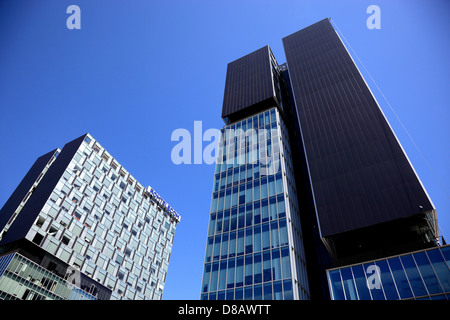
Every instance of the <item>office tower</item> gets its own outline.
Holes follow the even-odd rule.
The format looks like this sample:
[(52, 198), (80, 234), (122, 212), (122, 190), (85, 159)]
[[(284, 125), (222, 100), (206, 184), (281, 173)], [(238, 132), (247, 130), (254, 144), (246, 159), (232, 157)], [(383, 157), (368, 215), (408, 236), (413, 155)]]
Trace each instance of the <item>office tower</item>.
[(222, 129), (215, 172), (213, 194), (212, 198), (201, 295), (201, 299), (309, 299), (310, 295), (305, 262), (302, 231), (296, 194), (296, 187), (288, 133), (283, 110), (289, 103), (286, 86), (277, 63), (269, 47), (266, 46), (228, 65), (222, 118), (230, 124)]
[[(394, 254), (424, 244), (421, 237), (428, 237), (431, 242), (436, 232), (436, 211), (371, 92), (329, 21), (326, 19), (283, 39), (289, 72), (308, 164), (321, 236), (331, 252), (338, 260), (352, 262), (360, 256), (385, 254), (387, 249)], [(420, 235), (410, 228), (419, 225)], [(379, 237), (380, 232), (390, 237)]]
[[(283, 190), (284, 198), (295, 204), (286, 219), (290, 266), (301, 267), (292, 272), (292, 288), (307, 293), (261, 297), (277, 299), (397, 299), (446, 298), (450, 289), (449, 255), (447, 246), (436, 248), (439, 239), (436, 210), (374, 97), (337, 33), (327, 18), (282, 39), (287, 62), (279, 66), (267, 46), (228, 64), (222, 115), (226, 125), (223, 131), (269, 110), (277, 115), (277, 126), (285, 129), (280, 141), (289, 151), (281, 154), (280, 163), (286, 163), (290, 176), (286, 184), (294, 187)], [(232, 200), (234, 184), (229, 185), (228, 176), (235, 174), (236, 166), (224, 165), (230, 154), (222, 155), (228, 139), (227, 134), (219, 144), (219, 153), (216, 168), (201, 299), (222, 299), (261, 298), (255, 292), (255, 280), (260, 267), (250, 266), (245, 276), (254, 279), (246, 285), (253, 286), (253, 295), (245, 295), (246, 283), (243, 284), (244, 296), (237, 282), (231, 282), (231, 288), (227, 287), (229, 277), (241, 277), (241, 270), (228, 273), (227, 264), (231, 257), (224, 247), (224, 238), (230, 237), (221, 229), (225, 219), (227, 195), (231, 193)], [(240, 192), (250, 186), (248, 176), (238, 184)], [(258, 155), (270, 150), (263, 145), (256, 145)], [(262, 235), (262, 241), (271, 241), (271, 235)], [(400, 294), (400, 287), (412, 294)], [(244, 148), (244, 154), (253, 152), (251, 148)], [(277, 265), (272, 263), (270, 271), (275, 272)], [(245, 237), (245, 245), (254, 245)], [(248, 165), (251, 158), (245, 158), (244, 164)], [(387, 293), (394, 287), (397, 294)], [(252, 228), (257, 222), (251, 219)], [(306, 274), (303, 279), (297, 274)], [(373, 269), (377, 272), (373, 279)]]
[[(439, 237), (436, 210), (378, 104), (341, 40), (329, 21), (326, 19), (283, 39), (292, 89), (298, 116), (315, 204), (320, 236), (334, 260), (334, 265), (342, 268), (340, 275), (346, 292), (345, 299), (374, 299), (447, 298), (450, 291), (447, 247), (434, 248)], [(366, 270), (373, 264), (381, 277), (377, 276), (381, 286), (368, 290), (367, 280), (373, 275)], [(340, 271), (335, 269), (328, 276), (332, 288), (336, 289), (331, 295), (333, 299), (340, 299), (345, 296), (337, 294), (338, 284), (334, 285)], [(364, 295), (350, 290), (355, 283)], [(343, 267), (351, 264), (357, 264), (352, 267)]]
[(162, 296), (176, 227), (181, 217), (150, 187), (145, 187), (139, 182), (88, 133), (64, 145), (62, 150), (58, 148), (38, 158), (19, 185), (4, 205), (0, 212), (0, 298), (32, 300), (49, 299), (63, 300), (96, 299), (106, 300), (113, 299), (159, 300)]

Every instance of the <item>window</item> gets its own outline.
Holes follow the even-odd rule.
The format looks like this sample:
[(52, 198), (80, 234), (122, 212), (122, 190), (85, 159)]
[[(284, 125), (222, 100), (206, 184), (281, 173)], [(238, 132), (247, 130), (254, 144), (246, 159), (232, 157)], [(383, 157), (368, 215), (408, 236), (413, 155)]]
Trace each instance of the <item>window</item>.
[(85, 221), (84, 225), (90, 229), (91, 229), (93, 222), (91, 218), (89, 216)]
[(80, 220), (82, 216), (79, 212), (75, 211), (73, 212), (73, 216), (74, 216), (76, 220)]
[(70, 256), (70, 252), (64, 249), (62, 250), (61, 251), (59, 257), (62, 260), (67, 263), (69, 260)]
[(42, 227), (43, 223), (44, 225), (45, 219), (46, 218), (44, 218), (40, 216), (39, 216), (35, 224), (37, 225), (35, 226)]
[(76, 223), (74, 223), (71, 231), (77, 236), (79, 237), (81, 233), (82, 227)]
[(76, 240), (78, 241), (75, 243), (73, 248), (74, 250), (75, 251), (81, 254), (84, 248), (84, 246), (80, 240)]
[(60, 223), (63, 227), (67, 227), (69, 225), (71, 218), (64, 214), (61, 219)]
[(93, 188), (97, 193), (99, 191), (101, 187), (100, 186), (98, 183), (95, 183), (93, 187)]
[(388, 263), (391, 269), (397, 289), (401, 299), (404, 299), (412, 297), (413, 295), (401, 263), (398, 257), (394, 257), (389, 259), (388, 258)]
[(429, 293), (432, 294), (442, 293), (442, 289), (439, 283), (432, 266), (431, 266), (429, 261), (425, 252), (419, 252), (413, 254), (414, 259), (416, 262), (418, 267)]
[(44, 236), (38, 233), (34, 236), (34, 237), (32, 241), (33, 242), (37, 244), (38, 245), (40, 245), (44, 237)]
[(97, 238), (95, 244), (95, 248), (99, 250), (99, 251), (103, 251), (102, 250), (104, 244), (104, 240)]
[(68, 245), (70, 241), (70, 239), (67, 235), (63, 235), (62, 239), (62, 243), (66, 245)]

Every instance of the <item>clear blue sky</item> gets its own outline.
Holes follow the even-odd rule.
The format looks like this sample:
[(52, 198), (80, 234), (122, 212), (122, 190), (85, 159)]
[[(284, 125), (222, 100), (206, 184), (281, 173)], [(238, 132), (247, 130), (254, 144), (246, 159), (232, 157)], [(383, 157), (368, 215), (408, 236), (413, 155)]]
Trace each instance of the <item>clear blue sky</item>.
[[(171, 132), (180, 127), (193, 132), (194, 120), (203, 121), (203, 130), (222, 127), (221, 112), (227, 63), (266, 45), (270, 45), (279, 64), (285, 62), (281, 38), (330, 16), (338, 26), (381, 89), (431, 166), (431, 171), (410, 140), (365, 72), (362, 72), (397, 135), (437, 209), (441, 231), (450, 241), (449, 122), (450, 33), (450, 1), (316, 1), (245, 1), (159, 1), (139, 0), (129, 1), (73, 0), (45, 1), (1, 0), (0, 6), (0, 166), (3, 170), (0, 182), (0, 207), (4, 204), (37, 157), (87, 132), (91, 133), (123, 166), (144, 185), (151, 185), (183, 216), (177, 230), (163, 299), (199, 299), (214, 169), (212, 165), (174, 165), (169, 154), (176, 143), (171, 141)], [(66, 26), (66, 8), (73, 3), (81, 7), (81, 30), (68, 30)], [(367, 6), (377, 4), (381, 10), (381, 30), (369, 30), (366, 26)]]

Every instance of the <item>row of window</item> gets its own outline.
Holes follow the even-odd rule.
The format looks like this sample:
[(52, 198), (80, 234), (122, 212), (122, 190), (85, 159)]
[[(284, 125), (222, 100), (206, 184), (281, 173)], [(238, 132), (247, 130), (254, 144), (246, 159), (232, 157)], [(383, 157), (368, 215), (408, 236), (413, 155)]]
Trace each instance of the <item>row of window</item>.
[[(131, 299), (138, 298), (140, 292), (145, 292), (147, 298), (152, 297), (157, 283), (164, 283), (167, 269), (167, 263), (160, 265), (156, 257), (154, 263), (148, 263), (143, 260), (139, 263), (130, 259), (117, 251), (111, 251), (111, 256), (106, 249), (101, 253), (95, 249), (95, 241), (94, 247), (87, 245), (78, 238), (72, 250), (60, 242), (51, 238), (47, 238), (41, 245), (46, 251), (54, 255), (63, 261), (78, 268), (85, 274), (90, 276), (97, 281), (112, 290), (115, 290), (121, 294), (131, 297)], [(138, 295), (134, 295), (137, 290)]]
[(445, 246), (399, 256), (332, 270), (328, 271), (331, 297), (335, 300), (391, 300), (430, 297), (445, 298), (444, 292), (450, 300), (450, 246)]
[[(76, 175), (75, 180), (71, 181), (74, 187), (73, 192), (69, 198), (77, 204), (84, 195), (87, 200), (88, 206), (92, 207), (92, 202), (94, 202), (103, 210), (107, 213), (113, 210), (119, 210), (123, 215), (132, 217), (133, 220), (143, 219), (146, 215), (144, 214), (149, 211), (150, 205), (157, 205), (151, 198), (145, 195), (143, 197), (137, 192), (135, 192), (120, 179), (114, 183), (109, 180), (108, 176), (104, 176), (102, 181), (102, 176), (93, 178), (81, 163), (74, 162), (75, 158), (69, 165), (69, 170), (73, 170)], [(67, 195), (71, 187), (61, 186), (61, 192)], [(70, 171), (66, 171), (63, 176), (67, 182), (71, 176)], [(73, 169), (71, 167), (76, 167), (81, 164), (83, 168)], [(167, 213), (162, 209), (164, 215), (167, 216)]]
[(252, 117), (247, 118), (221, 129), (222, 136), (226, 131), (226, 129), (237, 130), (242, 130), (244, 133), (248, 129), (264, 127), (265, 125), (270, 124), (277, 121), (276, 116), (276, 108), (271, 109), (266, 111)]
[[(153, 201), (149, 207), (150, 200), (143, 200), (142, 206), (133, 207), (133, 206), (128, 207), (122, 203), (114, 205), (114, 201), (112, 204), (107, 202), (103, 211), (101, 205), (96, 202), (100, 195), (96, 192), (94, 192), (95, 199), (93, 203), (85, 197), (84, 200), (83, 210), (87, 213), (92, 213), (97, 220), (101, 219), (101, 213), (102, 211), (111, 217), (110, 219), (104, 215), (102, 222), (109, 230), (113, 230), (117, 236), (123, 237), (125, 242), (129, 241), (130, 233), (138, 238), (142, 241), (146, 241), (152, 234), (152, 239), (159, 240), (154, 237), (154, 232), (164, 234), (170, 226), (167, 215), (164, 213), (165, 217), (164, 218), (159, 214), (155, 216), (155, 212), (154, 208), (156, 205)], [(176, 224), (172, 224), (171, 233), (167, 233), (168, 242), (172, 242)], [(148, 226), (146, 229), (146, 234), (140, 237), (139, 234), (140, 230), (145, 227), (145, 223), (152, 224), (153, 231)], [(160, 237), (159, 241), (164, 247), (166, 239)], [(100, 205), (98, 210), (92, 210), (96, 205)], [(89, 221), (89, 216), (87, 216), (86, 221)], [(128, 232), (128, 227), (130, 227), (130, 232)], [(149, 212), (150, 216), (145, 213)], [(161, 225), (164, 221), (164, 226)], [(90, 227), (89, 222), (87, 227)], [(91, 223), (93, 222), (91, 218)]]
[[(297, 234), (300, 229), (296, 199), (285, 198), (285, 191), (295, 192), (295, 184), (289, 150), (285, 148), (283, 141), (288, 141), (285, 135), (280, 145), (287, 156), (280, 157), (277, 152), (277, 161), (284, 161), (284, 168), (287, 168), (286, 179), (288, 190), (284, 190), (283, 174), (281, 164), (274, 174), (262, 174), (261, 163), (250, 163), (234, 167), (224, 167), (221, 163), (216, 164), (216, 169), (211, 206), (202, 290), (202, 299), (228, 299), (232, 296), (236, 299), (245, 299), (243, 287), (247, 286), (248, 299), (263, 299), (258, 290), (264, 286), (272, 288), (274, 280), (282, 280), (284, 270), (290, 278), (289, 282), (299, 279), (298, 291), (302, 298), (308, 298), (307, 290), (308, 286), (303, 258), (303, 248), (301, 235)], [(289, 242), (286, 209), (290, 207), (292, 222), (297, 224), (293, 229), (294, 233), (293, 244), (295, 246), (294, 255), (296, 269), (291, 270), (288, 246)], [(280, 295), (274, 296), (268, 290), (265, 298), (278, 299), (292, 299), (292, 288), (290, 288), (290, 294), (286, 296)], [(276, 109), (273, 109), (263, 114), (273, 114), (275, 122)], [(285, 264), (280, 263), (280, 255), (284, 260)], [(228, 143), (223, 143), (221, 148), (226, 148)], [(281, 120), (281, 134), (284, 134)]]
[[(238, 157), (235, 157), (229, 161), (225, 160), (222, 162), (217, 161), (216, 166), (216, 173), (223, 172), (243, 165), (248, 164), (256, 165), (260, 167), (259, 172), (260, 176), (275, 174), (281, 170), (280, 163), (280, 152), (274, 153), (270, 155), (257, 156), (257, 150), (247, 150), (249, 151), (244, 153)], [(251, 179), (247, 180), (250, 181)]]
[(288, 279), (289, 280), (270, 282), (249, 286), (215, 292), (205, 293), (201, 295), (201, 300), (293, 300), (292, 280)]
[[(261, 168), (259, 164), (247, 164), (233, 169), (229, 169), (221, 173), (214, 174), (215, 176), (213, 192), (217, 192), (222, 191), (225, 189), (240, 187), (246, 183), (249, 184), (257, 182), (258, 183), (254, 185), (260, 186), (264, 189), (260, 192), (267, 192), (262, 185), (267, 186), (268, 182), (270, 184), (278, 183), (279, 190), (282, 188), (281, 167), (278, 168), (279, 170), (273, 174), (269, 175), (260, 175)], [(276, 185), (269, 185), (270, 190), (274, 189)], [(277, 191), (278, 194), (280, 191)], [(250, 188), (250, 186), (246, 188)]]
[(284, 217), (286, 216), (286, 209), (285, 205), (284, 194), (279, 194), (276, 196), (272, 196), (272, 197), (247, 203), (234, 208), (219, 211), (210, 215), (208, 234), (209, 236), (220, 233), (251, 226), (272, 220)]
[(291, 269), (289, 253), (289, 246), (283, 247), (243, 256), (205, 264), (203, 278), (202, 293), (213, 291), (229, 289), (249, 285), (285, 279), (291, 277)]
[(287, 222), (285, 218), (276, 220), (236, 231), (233, 231), (214, 236), (208, 237), (205, 258), (206, 263), (213, 261), (234, 257), (269, 249), (288, 245), (289, 241), (288, 239)]
[[(100, 183), (91, 185), (97, 192), (103, 185), (111, 190), (134, 210), (138, 205), (144, 210), (148, 209), (149, 203), (156, 203), (145, 190), (141, 184), (136, 180), (107, 153), (99, 144), (87, 136), (85, 140), (86, 144), (81, 145), (73, 160), (81, 165), (84, 170), (76, 165), (69, 167), (78, 175), (87, 175), (87, 179), (82, 177), (90, 186), (93, 173)], [(161, 208), (165, 214), (171, 214), (165, 211), (165, 208)], [(97, 154), (102, 154), (102, 162)], [(93, 148), (89, 148), (89, 144), (93, 144)], [(118, 195), (122, 189), (123, 193)], [(108, 166), (110, 165), (112, 169)]]
[[(260, 129), (253, 129), (244, 133), (233, 130), (228, 127), (225, 129), (224, 140), (220, 140), (218, 144), (219, 148), (218, 159), (224, 161), (230, 161), (226, 164), (230, 164), (234, 163), (230, 159), (241, 156), (245, 153), (257, 151), (256, 155), (251, 159), (256, 160), (280, 151), (277, 122), (272, 122), (272, 124)], [(243, 164), (241, 161), (237, 163)]]
[[(152, 261), (155, 250), (157, 254), (163, 255), (167, 244), (170, 253), (172, 235), (166, 239), (164, 232), (154, 226), (153, 229), (146, 228), (146, 231), (134, 232), (135, 228), (130, 226), (131, 233), (127, 230), (128, 225), (125, 219), (121, 226), (115, 221), (104, 216), (101, 221), (95, 221), (93, 216), (82, 214), (75, 208), (67, 213), (63, 209), (58, 216), (58, 210), (52, 206), (48, 210), (45, 206), (42, 212), (47, 212), (50, 217), (57, 218), (60, 224), (54, 222), (45, 230), (50, 234), (56, 236), (56, 233), (61, 230), (63, 244), (69, 245), (68, 240), (75, 236), (80, 237), (83, 232), (84, 227), (89, 228), (84, 233), (84, 242), (90, 243), (100, 251), (108, 250), (108, 242), (112, 247), (125, 252), (129, 252), (128, 256), (132, 258), (137, 254), (146, 256), (148, 255)], [(42, 226), (44, 217), (42, 215), (36, 222), (37, 226)], [(156, 224), (156, 220), (155, 223), (159, 228), (160, 223)], [(76, 244), (74, 239), (73, 245)]]
[[(62, 260), (70, 264), (80, 267), (83, 272), (91, 276), (98, 281), (111, 289), (116, 289), (125, 292), (125, 288), (120, 289), (120, 282), (114, 276), (118, 276), (121, 280), (139, 291), (139, 284), (132, 279), (136, 278), (146, 284), (150, 287), (150, 277), (157, 276), (153, 282), (159, 281), (164, 284), (167, 268), (167, 262), (160, 263), (169, 259), (169, 254), (165, 250), (161, 250), (162, 258), (155, 254), (157, 250), (152, 251), (155, 247), (148, 247), (148, 258), (138, 252), (130, 252), (133, 245), (137, 248), (146, 248), (137, 241), (128, 242), (126, 248), (124, 242), (118, 237), (115, 248), (91, 232), (87, 228), (80, 225), (78, 221), (73, 220), (68, 230), (72, 230), (72, 235), (76, 236), (71, 239), (73, 242), (73, 249), (67, 246), (63, 246), (59, 241), (54, 241), (50, 238), (48, 244), (43, 243), (42, 246), (49, 252), (54, 254)], [(106, 272), (113, 276), (106, 283)], [(79, 233), (74, 229), (78, 224)], [(90, 239), (86, 238), (88, 234), (92, 235)], [(146, 271), (150, 271), (151, 275)]]
[[(270, 163), (274, 158), (273, 154), (278, 153), (280, 148), (277, 128), (276, 115), (276, 109), (272, 109), (221, 129), (221, 137), (219, 141), (219, 147), (215, 173), (227, 170), (231, 168), (238, 167), (243, 164), (260, 162), (265, 163)], [(246, 129), (257, 129), (251, 133), (258, 133), (256, 138), (250, 136)], [(262, 139), (259, 144), (257, 140)], [(242, 133), (239, 136), (235, 133)]]
[(275, 175), (266, 176), (252, 182), (245, 183), (235, 187), (213, 193), (210, 212), (212, 213), (226, 209), (229, 209), (235, 206), (270, 197), (283, 193), (283, 184), (281, 171)]
[[(139, 194), (143, 188), (131, 175), (112, 158), (112, 156), (107, 153), (105, 149), (100, 146), (96, 141), (87, 136), (84, 141), (85, 144), (80, 147), (79, 151), (85, 155), (89, 160), (85, 163), (85, 167), (89, 170), (91, 169), (91, 166), (99, 167), (103, 159), (103, 164), (110, 165), (112, 169), (116, 171), (122, 178), (126, 179), (127, 183), (131, 185), (135, 184), (135, 189)], [(75, 156), (75, 160), (79, 161), (79, 154)], [(103, 168), (104, 173), (108, 171), (108, 170), (105, 171)], [(107, 169), (109, 168), (106, 166)]]

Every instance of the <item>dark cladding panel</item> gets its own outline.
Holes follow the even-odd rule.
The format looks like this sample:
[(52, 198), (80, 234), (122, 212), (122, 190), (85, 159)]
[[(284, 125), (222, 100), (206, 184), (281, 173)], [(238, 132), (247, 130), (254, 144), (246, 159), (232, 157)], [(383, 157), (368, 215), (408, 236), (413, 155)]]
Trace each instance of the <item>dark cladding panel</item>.
[(274, 97), (270, 60), (269, 47), (266, 46), (243, 57), (228, 64), (225, 87), (222, 114), (222, 118), (224, 119), (236, 113), (244, 113), (246, 108), (256, 105), (266, 100)]
[(23, 179), (10, 197), (4, 205), (0, 211), (0, 232), (4, 228), (8, 221), (10, 219), (21, 203), (46, 166), (55, 154), (56, 150), (54, 150), (38, 158)]
[(84, 135), (66, 144), (56, 159), (46, 173), (13, 223), (5, 236), (0, 243), (1, 245), (25, 238), (27, 233), (60, 179), (62, 175), (84, 139), (86, 135)]
[(434, 209), (411, 166), (371, 93), (328, 19), (325, 19), (283, 39), (287, 62), (312, 183), (321, 233), (325, 237), (368, 226), (409, 216)]

